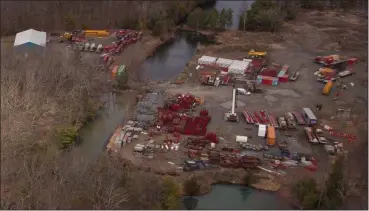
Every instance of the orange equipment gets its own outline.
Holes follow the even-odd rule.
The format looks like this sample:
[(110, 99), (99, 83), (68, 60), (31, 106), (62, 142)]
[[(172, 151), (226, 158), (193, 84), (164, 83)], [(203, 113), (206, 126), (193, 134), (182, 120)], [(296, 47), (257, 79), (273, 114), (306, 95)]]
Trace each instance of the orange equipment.
[(276, 141), (276, 139), (275, 128), (271, 126), (268, 126), (267, 129), (267, 145), (272, 146), (274, 146)]

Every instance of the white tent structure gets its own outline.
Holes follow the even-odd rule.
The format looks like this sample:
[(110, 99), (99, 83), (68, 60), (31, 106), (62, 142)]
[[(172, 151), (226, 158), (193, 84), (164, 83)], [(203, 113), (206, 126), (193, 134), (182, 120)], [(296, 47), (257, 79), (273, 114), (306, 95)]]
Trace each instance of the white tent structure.
[(28, 30), (21, 32), (17, 33), (16, 36), (14, 43), (14, 47), (17, 51), (20, 50), (22, 51), (25, 50), (44, 49), (45, 46), (46, 48), (47, 39), (46, 32), (37, 31), (33, 29), (28, 29)]

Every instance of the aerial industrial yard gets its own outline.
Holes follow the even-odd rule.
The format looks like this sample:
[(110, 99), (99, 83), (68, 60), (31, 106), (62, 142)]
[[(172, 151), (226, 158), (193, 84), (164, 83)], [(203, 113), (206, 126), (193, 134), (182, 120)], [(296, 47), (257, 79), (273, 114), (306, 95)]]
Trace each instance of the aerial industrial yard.
[[(227, 37), (226, 41), (220, 45), (204, 47), (194, 56), (183, 74), (187, 76), (186, 81), (164, 82), (150, 86), (155, 95), (160, 96), (161, 102), (157, 104), (152, 100), (144, 99), (137, 109), (142, 110), (141, 115), (151, 115), (147, 117), (134, 115), (128, 126), (119, 126), (108, 147), (133, 163), (147, 170), (161, 174), (178, 175), (186, 175), (188, 171), (201, 175), (206, 171), (213, 172), (220, 168), (231, 172), (238, 168), (255, 168), (274, 176), (270, 177), (282, 184), (288, 184), (305, 175), (311, 175), (319, 179), (325, 173), (338, 154), (346, 155), (362, 144), (361, 139), (367, 134), (359, 131), (366, 127), (359, 112), (365, 112), (365, 87), (366, 61), (361, 61), (362, 54), (342, 51), (336, 57), (337, 51), (311, 50), (314, 46), (306, 46), (306, 50), (296, 48), (293, 38), (287, 41), (280, 36), (272, 35), (256, 38), (253, 33), (231, 32), (219, 34), (216, 40), (220, 42)], [(321, 48), (333, 44), (325, 40), (307, 37), (305, 41)], [(232, 111), (233, 104), (236, 119), (226, 118)], [(318, 30), (321, 34), (324, 29), (318, 29), (310, 25), (304, 30)], [(267, 190), (276, 190), (268, 185), (258, 187)], [(205, 133), (201, 128), (196, 133), (196, 127), (206, 127)], [(334, 86), (328, 87), (328, 81), (333, 81)], [(234, 98), (232, 94), (234, 89), (238, 91)], [(200, 115), (197, 122), (191, 118)], [(292, 36), (284, 32), (283, 37)], [(145, 103), (151, 111), (145, 110)], [(339, 74), (346, 71), (351, 74)], [(252, 38), (258, 42), (251, 43)], [(325, 72), (336, 72), (330, 75)], [(239, 36), (245, 36), (243, 41)]]
[[(68, 114), (62, 117), (75, 128), (74, 137), (68, 142), (63, 139), (59, 150), (77, 149), (75, 153), (83, 157), (88, 154), (83, 149), (91, 150), (94, 156), (103, 154), (134, 172), (146, 174), (160, 181), (170, 178), (182, 185), (180, 195), (186, 195), (183, 184), (194, 177), (200, 186), (200, 195), (209, 192), (212, 184), (219, 183), (245, 184), (261, 190), (272, 191), (290, 200), (292, 204), (303, 207), (291, 193), (291, 187), (305, 178), (314, 178), (320, 186), (324, 186), (332, 166), (344, 157), (348, 188), (359, 196), (363, 189), (360, 185), (367, 173), (367, 105), (368, 99), (367, 24), (361, 15), (332, 11), (302, 10), (294, 20), (286, 21), (278, 31), (264, 32), (227, 28), (223, 30), (196, 30), (185, 24), (175, 27), (177, 31), (168, 30), (160, 36), (153, 36), (149, 30), (144, 29), (76, 30), (72, 32), (50, 33), (40, 32), (32, 29), (16, 34), (14, 49), (26, 46), (25, 42), (16, 45), (17, 41), (27, 34), (45, 34), (45, 43), (40, 47), (56, 49), (62, 55), (77, 65), (73, 77), (79, 73), (79, 101), (75, 103), (75, 111), (83, 114), (74, 121)], [(256, 176), (255, 182), (246, 184), (244, 176)], [(80, 109), (82, 100), (87, 105)], [(64, 77), (62, 67), (59, 74)]]

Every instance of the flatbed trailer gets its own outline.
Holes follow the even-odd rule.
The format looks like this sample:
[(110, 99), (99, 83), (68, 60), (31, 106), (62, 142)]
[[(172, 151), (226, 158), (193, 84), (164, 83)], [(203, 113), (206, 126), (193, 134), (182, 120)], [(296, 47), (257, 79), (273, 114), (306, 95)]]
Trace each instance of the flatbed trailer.
[(246, 110), (244, 110), (243, 115), (248, 125), (249, 124), (255, 124), (254, 118), (253, 118), (251, 113), (250, 113)]
[(269, 122), (272, 127), (279, 128), (278, 122), (276, 121), (276, 117), (272, 114), (271, 113), (267, 115), (267, 117), (269, 120)]
[(306, 125), (306, 121), (304, 119), (301, 114), (295, 111), (292, 112), (293, 115), (296, 119), (298, 124), (301, 125)]
[(263, 124), (269, 124), (269, 122), (270, 124), (269, 119), (265, 111), (261, 110), (259, 110), (259, 113), (261, 118), (263, 122)]
[(259, 115), (257, 111), (256, 110), (253, 114), (255, 122), (255, 125), (263, 124), (263, 122)]

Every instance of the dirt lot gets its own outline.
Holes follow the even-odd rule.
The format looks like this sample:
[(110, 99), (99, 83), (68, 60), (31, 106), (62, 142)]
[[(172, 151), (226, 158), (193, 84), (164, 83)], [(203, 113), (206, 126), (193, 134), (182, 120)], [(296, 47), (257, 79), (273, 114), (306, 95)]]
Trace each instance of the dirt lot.
[[(265, 93), (238, 97), (240, 102), (236, 111), (240, 112), (245, 108), (250, 111), (265, 110), (277, 116), (293, 110), (299, 111), (303, 107), (309, 107), (314, 110), (316, 103), (323, 103), (323, 109), (315, 113), (321, 123), (329, 125), (342, 132), (350, 133), (357, 136), (357, 140), (349, 145), (346, 139), (332, 137), (335, 141), (342, 142), (349, 153), (349, 162), (357, 165), (350, 165), (348, 172), (359, 173), (367, 171), (367, 152), (357, 151), (367, 147), (367, 87), (367, 20), (356, 14), (342, 14), (334, 12), (305, 12), (296, 21), (285, 23), (281, 32), (273, 34), (269, 33), (257, 33), (233, 31), (229, 31), (219, 34), (217, 38), (218, 45), (203, 47), (190, 62), (187, 71), (192, 74), (187, 83), (180, 85), (175, 85), (167, 83), (156, 85), (173, 94), (189, 92), (197, 96), (205, 98), (205, 102), (199, 109), (204, 108), (209, 109), (212, 119), (207, 131), (214, 131), (226, 140), (222, 144), (235, 145), (235, 135), (243, 135), (251, 137), (251, 142), (257, 144), (264, 144), (265, 140), (257, 138), (257, 128), (246, 124), (242, 117), (240, 124), (223, 121), (223, 113), (230, 110), (221, 104), (231, 101), (231, 86), (219, 87), (207, 87), (199, 85), (198, 78), (198, 72), (195, 68), (198, 58), (203, 54), (232, 59), (237, 59), (245, 56), (250, 48), (268, 51), (269, 63), (289, 64), (291, 71), (299, 71), (301, 75), (298, 81), (281, 84), (277, 86), (259, 85)], [(338, 88), (334, 87), (330, 96), (321, 95), (321, 89), (325, 85), (317, 81), (313, 74), (320, 66), (312, 62), (315, 56), (337, 54), (352, 57), (357, 57), (361, 60), (354, 68), (355, 74), (342, 80), (348, 87), (341, 95), (337, 101), (332, 100)], [(307, 141), (301, 126), (295, 131), (288, 132), (297, 140), (296, 149), (311, 153), (318, 161), (318, 172), (312, 173), (304, 169), (288, 169), (285, 177), (279, 179), (282, 185), (287, 185), (304, 176), (313, 176), (320, 180), (327, 172), (331, 159), (325, 152), (322, 146), (311, 146)], [(141, 159), (128, 156), (134, 161), (149, 166), (153, 169), (174, 169), (181, 164), (186, 157), (182, 148), (179, 152), (171, 152), (160, 154), (152, 161), (137, 161)], [(337, 108), (351, 108), (353, 112), (351, 121), (334, 118)], [(290, 139), (281, 132), (277, 132), (277, 141)], [(124, 158), (131, 152), (133, 146), (122, 150)], [(168, 160), (175, 164), (167, 164)], [(358, 166), (357, 161), (363, 164)], [(354, 86), (349, 85), (352, 81)]]

